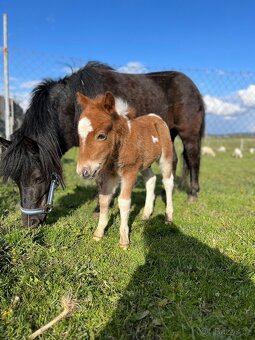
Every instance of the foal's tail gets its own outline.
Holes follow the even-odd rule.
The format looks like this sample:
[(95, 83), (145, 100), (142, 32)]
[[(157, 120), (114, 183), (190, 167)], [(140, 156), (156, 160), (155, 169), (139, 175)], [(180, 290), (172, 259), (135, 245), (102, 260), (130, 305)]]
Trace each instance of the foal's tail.
[(169, 128), (165, 122), (160, 118), (159, 117), (155, 123), (155, 126), (159, 136), (160, 142), (162, 146), (162, 155), (164, 158), (165, 159), (170, 161), (172, 165), (173, 155), (173, 145), (170, 134)]

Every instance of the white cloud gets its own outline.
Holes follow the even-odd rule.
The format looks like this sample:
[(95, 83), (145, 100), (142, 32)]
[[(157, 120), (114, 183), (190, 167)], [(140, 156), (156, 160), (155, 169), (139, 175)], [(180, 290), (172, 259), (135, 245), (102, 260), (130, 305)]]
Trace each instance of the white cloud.
[(242, 101), (245, 106), (250, 107), (255, 107), (255, 85), (251, 84), (253, 85), (249, 85), (248, 88), (239, 90), (238, 93), (238, 94)]
[(38, 85), (41, 81), (42, 80), (29, 80), (31, 81), (27, 81), (19, 84), (20, 88), (25, 89), (31, 89)]
[(118, 71), (124, 73), (133, 73), (137, 74), (139, 73), (143, 73), (147, 72), (147, 69), (142, 63), (138, 62), (128, 62), (127, 64), (119, 68)]
[(16, 103), (20, 105), (24, 112), (28, 109), (30, 101), (30, 97), (31, 98), (29, 93), (14, 93), (16, 94), (11, 94), (11, 98), (13, 98)]
[(18, 81), (18, 78), (10, 76), (9, 79), (11, 82), (15, 82)]
[(216, 97), (211, 96), (206, 94), (203, 98), (206, 106), (206, 111), (214, 115), (227, 117), (235, 115), (242, 113), (246, 111), (246, 109), (240, 105), (235, 103), (225, 101)]

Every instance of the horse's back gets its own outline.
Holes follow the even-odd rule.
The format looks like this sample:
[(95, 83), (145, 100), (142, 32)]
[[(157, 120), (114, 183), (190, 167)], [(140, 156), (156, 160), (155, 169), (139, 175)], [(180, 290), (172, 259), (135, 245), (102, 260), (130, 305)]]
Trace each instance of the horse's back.
[(196, 86), (190, 78), (181, 72), (171, 71), (158, 72), (142, 74), (127, 74), (110, 71), (104, 71), (104, 79), (106, 90), (111, 89), (114, 95), (125, 99), (137, 112), (138, 116), (154, 112), (161, 116), (166, 122), (170, 129), (175, 128), (178, 132), (184, 129), (192, 130), (194, 128), (196, 134), (197, 128), (202, 135), (204, 127), (204, 106), (201, 94)]

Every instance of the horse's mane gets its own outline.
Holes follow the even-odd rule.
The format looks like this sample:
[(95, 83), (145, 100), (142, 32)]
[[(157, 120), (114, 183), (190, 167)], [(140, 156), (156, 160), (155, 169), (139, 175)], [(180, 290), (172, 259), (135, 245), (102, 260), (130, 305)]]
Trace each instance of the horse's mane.
[[(59, 104), (60, 100), (60, 93), (64, 96), (68, 93), (72, 101), (74, 113), (74, 127), (75, 125), (75, 112), (80, 110), (76, 108), (75, 99), (75, 95), (77, 91), (86, 92), (87, 95), (92, 97), (98, 94), (101, 90), (100, 81), (100, 70), (113, 70), (110, 66), (96, 61), (90, 61), (84, 67), (70, 75), (56, 81), (51, 79), (44, 80), (32, 90), (32, 95), (29, 107), (25, 115), (24, 120), (21, 126), (11, 137), (12, 143), (2, 155), (0, 170), (0, 174), (5, 179), (11, 178), (15, 180), (19, 178), (20, 173), (30, 173), (29, 171), (36, 160), (28, 151), (25, 140), (28, 137), (37, 142), (38, 146), (41, 166), (43, 172), (47, 179), (55, 172), (62, 176), (61, 157), (62, 152), (60, 142), (61, 141), (59, 125), (59, 119), (57, 110), (54, 106)], [(66, 93), (62, 92), (66, 89)], [(55, 94), (55, 101), (53, 98)]]
[(21, 126), (11, 137), (12, 142), (6, 151), (3, 153), (1, 163), (1, 174), (4, 179), (10, 178), (14, 179), (18, 179), (22, 171), (23, 174), (28, 173), (37, 160), (33, 155), (33, 153), (28, 153), (27, 141), (26, 138), (28, 137), (37, 143), (40, 160), (40, 167), (48, 180), (53, 172), (56, 172), (61, 175), (62, 173), (60, 159), (60, 149), (58, 135), (58, 125), (57, 116), (50, 113), (49, 98), (50, 91), (56, 82), (52, 80), (45, 80), (33, 90), (30, 105), (25, 115), (24, 120)]
[[(89, 97), (93, 98), (100, 94), (104, 93), (104, 88), (103, 81), (101, 81), (102, 77), (102, 71), (114, 71), (114, 69), (108, 65), (97, 61), (90, 61), (82, 68), (68, 77), (65, 77), (63, 81), (69, 82), (67, 83), (71, 85), (72, 95), (74, 99), (78, 91), (84, 94)], [(75, 124), (77, 125), (79, 117), (81, 112), (80, 107), (75, 100)]]

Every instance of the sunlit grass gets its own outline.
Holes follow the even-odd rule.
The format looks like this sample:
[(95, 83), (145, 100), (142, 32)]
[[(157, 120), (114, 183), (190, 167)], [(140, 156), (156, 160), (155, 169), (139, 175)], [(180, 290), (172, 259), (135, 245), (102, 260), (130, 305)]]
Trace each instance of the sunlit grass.
[[(35, 230), (26, 230), (21, 226), (18, 204), (19, 198), (17, 189), (11, 183), (1, 184), (0, 193), (1, 234), (0, 239), (0, 306), (1, 310), (0, 329), (0, 339), (26, 339), (32, 332), (52, 319), (61, 312), (61, 298), (71, 291), (78, 300), (80, 306), (73, 315), (57, 324), (44, 335), (46, 339), (136, 339), (245, 338), (255, 338), (255, 278), (254, 274), (255, 252), (255, 155), (248, 154), (248, 147), (255, 143), (251, 140), (244, 142), (244, 158), (240, 160), (233, 159), (231, 155), (233, 148), (240, 145), (240, 139), (222, 140), (227, 148), (227, 154), (217, 154), (216, 158), (203, 157), (201, 172), (201, 192), (197, 203), (187, 204), (186, 193), (176, 186), (174, 194), (174, 224), (170, 227), (164, 224), (164, 204), (161, 194), (160, 176), (157, 183), (155, 209), (150, 221), (143, 222), (140, 218), (145, 196), (143, 183), (140, 177), (133, 194), (131, 220), (131, 245), (128, 251), (119, 250), (119, 216), (116, 198), (112, 207), (109, 226), (104, 239), (100, 242), (92, 241), (92, 235), (98, 222), (93, 216), (96, 190), (94, 182), (85, 182), (75, 174), (77, 149), (70, 150), (63, 159), (67, 187), (65, 191), (57, 190), (55, 197), (55, 206), (46, 224)], [(212, 138), (204, 142), (217, 149), (223, 142)]]

